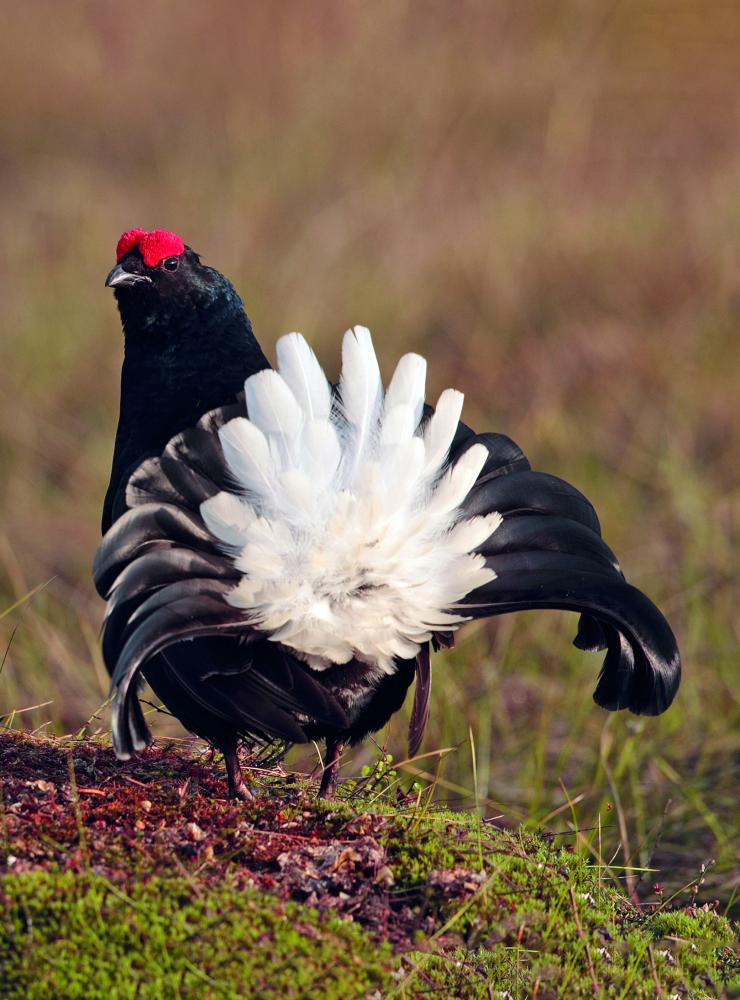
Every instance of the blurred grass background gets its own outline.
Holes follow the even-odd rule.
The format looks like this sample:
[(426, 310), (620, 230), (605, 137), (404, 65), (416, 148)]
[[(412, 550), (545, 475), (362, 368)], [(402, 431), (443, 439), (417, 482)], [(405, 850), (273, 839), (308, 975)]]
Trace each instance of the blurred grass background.
[[(604, 851), (618, 864), (658, 864), (640, 883), (647, 893), (656, 878), (677, 888), (715, 859), (705, 890), (731, 903), (737, 882), (738, 694), (737, 536), (740, 256), (740, 5), (667, 0), (636, 2), (339, 2), (113, 4), (30, 0), (4, 7), (0, 52), (0, 571), (1, 577), (0, 714), (45, 703), (4, 723), (73, 732), (95, 713), (108, 692), (95, 638), (103, 610), (89, 580), (116, 421), (121, 338), (112, 296), (103, 287), (119, 232), (134, 226), (172, 228), (236, 283), (269, 356), (276, 336), (296, 328), (309, 335), (330, 372), (336, 373), (341, 332), (356, 321), (371, 326), (387, 374), (401, 350), (416, 349), (430, 358), (430, 396), (449, 384), (465, 390), (468, 422), (514, 436), (538, 468), (561, 474), (591, 497), (629, 578), (660, 603), (680, 638), (686, 677), (676, 705), (660, 720), (604, 715), (590, 700), (598, 662), (570, 647), (575, 618), (543, 613), (506, 618), (464, 633), (455, 654), (438, 657), (427, 749), (458, 746), (445, 760), (440, 788), (461, 808), (479, 801), (491, 812), (561, 831), (603, 823)], [(398, 717), (380, 740), (402, 754), (405, 721)], [(374, 751), (371, 745), (350, 755), (344, 773), (355, 773)], [(468, 727), (476, 747), (478, 788), (474, 789)], [(43, 590), (11, 611), (16, 601), (49, 580)]]

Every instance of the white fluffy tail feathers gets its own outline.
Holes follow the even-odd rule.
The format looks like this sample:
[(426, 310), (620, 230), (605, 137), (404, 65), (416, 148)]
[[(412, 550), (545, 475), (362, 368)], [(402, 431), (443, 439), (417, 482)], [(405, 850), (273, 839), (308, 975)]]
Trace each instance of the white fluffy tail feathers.
[(356, 657), (392, 673), (395, 659), (412, 657), (435, 631), (454, 629), (466, 619), (450, 610), (460, 599), (495, 576), (476, 552), (502, 520), (496, 513), (461, 521), (459, 509), (478, 477), (489, 453), (481, 443), (470, 448), (448, 469), (447, 457), (459, 424), (463, 394), (446, 389), (430, 419), (423, 421), (426, 363), (419, 355), (407, 354), (399, 362), (385, 394), (370, 332), (362, 326), (346, 332), (342, 348), (342, 371), (338, 389), (334, 394), (313, 352), (301, 335), (292, 332), (277, 343), (278, 370), (261, 371), (245, 382), (247, 416), (228, 421), (219, 431), (224, 455), (234, 481), (234, 493), (221, 492), (200, 506), (206, 526), (243, 575), (227, 599), (255, 626), (291, 648), (317, 670)]

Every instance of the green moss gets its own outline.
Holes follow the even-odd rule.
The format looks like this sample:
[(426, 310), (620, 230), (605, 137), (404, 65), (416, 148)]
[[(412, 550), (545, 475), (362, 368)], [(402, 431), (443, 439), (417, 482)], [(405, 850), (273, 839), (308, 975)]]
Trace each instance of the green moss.
[[(431, 814), (410, 837), (407, 823), (396, 823), (388, 839), (395, 883), (400, 893), (414, 891), (417, 908), (434, 912), (437, 926), (431, 940), (403, 959), (405, 973), (392, 996), (414, 997), (434, 986), (441, 994), (465, 997), (489, 997), (489, 985), (515, 996), (529, 996), (537, 984), (538, 996), (582, 997), (597, 995), (649, 999), (656, 995), (656, 981), (664, 993), (689, 992), (696, 997), (714, 997), (737, 973), (737, 957), (732, 947), (735, 940), (730, 924), (711, 909), (691, 907), (675, 912), (648, 914), (630, 904), (613, 885), (599, 881), (598, 870), (585, 857), (554, 847), (550, 841), (532, 835), (479, 828), (475, 818)], [(435, 955), (433, 944), (442, 936), (461, 945)], [(470, 875), (468, 898), (461, 903), (459, 896), (466, 870)]]
[(708, 904), (697, 905), (701, 890), (635, 906), (625, 895), (613, 869), (595, 866), (589, 851), (561, 846), (564, 838), (493, 827), (475, 817), (413, 800), (375, 799), (360, 782), (343, 784), (339, 802), (316, 802), (314, 787), (277, 778), (260, 781), (258, 798), (246, 805), (221, 799), (224, 783), (184, 751), (150, 749), (142, 760), (120, 767), (108, 749), (88, 741), (74, 746), (75, 771), (84, 778), (73, 795), (66, 744), (42, 738), (0, 733), (0, 761), (4, 766), (0, 829), (0, 997), (348, 997), (490, 996), (591, 997), (716, 996), (737, 972), (731, 925)]
[[(665, 995), (690, 995), (696, 998), (715, 998), (738, 971), (729, 947), (732, 937), (719, 933), (725, 945), (719, 948), (716, 936), (710, 946), (692, 937), (681, 942), (655, 940), (640, 932), (627, 933), (624, 937), (605, 936), (588, 921), (581, 938), (574, 921), (560, 920), (545, 941), (540, 935), (546, 921), (536, 909), (476, 917), (477, 935), (464, 935), (464, 945), (438, 953), (428, 950), (407, 953), (401, 960), (405, 973), (390, 996), (413, 998), (433, 988), (442, 996), (489, 997), (491, 984), (500, 995), (531, 996), (536, 988), (538, 996), (590, 997), (594, 995), (649, 1000), (657, 996), (656, 981)], [(487, 945), (473, 945), (476, 936), (487, 941)]]
[(396, 823), (387, 843), (398, 881), (403, 885), (411, 887), (425, 884), (433, 871), (451, 869), (462, 862), (476, 872), (479, 867), (479, 860), (473, 852), (466, 850), (469, 845), (460, 835), (460, 830), (453, 824), (446, 824), (441, 816), (431, 818), (424, 823), (422, 828), (413, 830), (405, 823)]
[(388, 982), (390, 949), (372, 942), (357, 926), (333, 917), (319, 917), (312, 909), (252, 891), (234, 891), (223, 886), (202, 892), (182, 878), (155, 878), (124, 893), (99, 875), (52, 872), (35, 872), (3, 879), (0, 942), (0, 996), (11, 998), (105, 998), (236, 997), (240, 996), (345, 998), (372, 992)]

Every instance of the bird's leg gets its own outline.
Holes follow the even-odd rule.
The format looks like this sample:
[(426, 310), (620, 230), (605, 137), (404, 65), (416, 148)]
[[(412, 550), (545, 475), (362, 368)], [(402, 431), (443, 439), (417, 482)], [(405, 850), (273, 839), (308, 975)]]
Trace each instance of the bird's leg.
[(344, 748), (344, 741), (332, 739), (328, 739), (326, 757), (318, 795), (319, 799), (326, 799), (333, 798), (337, 784), (337, 776), (339, 764), (339, 760)]
[(251, 801), (254, 797), (244, 781), (239, 760), (237, 746), (236, 741), (227, 748), (222, 750), (226, 767), (228, 784), (228, 797), (242, 800), (243, 801)]

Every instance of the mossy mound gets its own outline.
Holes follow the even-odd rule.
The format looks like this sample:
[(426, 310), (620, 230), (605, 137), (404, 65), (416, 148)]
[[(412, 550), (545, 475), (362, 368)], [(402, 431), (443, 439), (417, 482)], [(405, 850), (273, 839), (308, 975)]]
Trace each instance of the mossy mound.
[(371, 803), (361, 786), (344, 785), (340, 802), (317, 803), (314, 788), (292, 776), (262, 776), (254, 803), (228, 802), (217, 767), (175, 748), (152, 748), (136, 760), (121, 766), (101, 743), (51, 740), (6, 733), (0, 737), (0, 765), (4, 778), (0, 824), (0, 997), (384, 997), (595, 996), (651, 998), (657, 995), (716, 997), (738, 972), (732, 927), (712, 906), (690, 897), (634, 906), (586, 855), (558, 845), (557, 839), (508, 830), (425, 804), (425, 795)]
[(4, 920), (0, 942), (0, 968), (4, 969), (1, 996), (45, 1000), (50, 997), (70, 998), (115, 997), (121, 1000), (216, 997), (300, 998), (310, 996), (339, 1000), (374, 992), (387, 981), (391, 966), (390, 947), (376, 944), (354, 923), (250, 890), (238, 892), (215, 886), (206, 893), (199, 893), (195, 882), (183, 877), (155, 877), (124, 892), (98, 874), (42, 871), (3, 879)]

